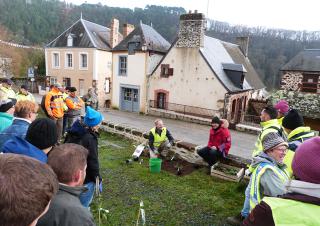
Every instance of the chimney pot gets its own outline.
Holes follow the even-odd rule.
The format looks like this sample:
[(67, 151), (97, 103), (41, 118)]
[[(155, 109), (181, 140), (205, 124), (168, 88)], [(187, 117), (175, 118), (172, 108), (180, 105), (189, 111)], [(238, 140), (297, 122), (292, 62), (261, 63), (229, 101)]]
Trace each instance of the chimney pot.
[(189, 10), (189, 14), (193, 13), (192, 12), (192, 10)]
[(111, 22), (110, 33), (110, 42), (111, 48), (114, 48), (119, 42), (119, 20), (118, 20), (114, 18), (113, 18)]
[(249, 38), (248, 36), (246, 37), (236, 37), (236, 44), (239, 45), (240, 49), (246, 58), (248, 55), (249, 42)]
[(123, 38), (127, 37), (135, 28), (134, 25), (130, 24), (123, 24)]
[(198, 10), (195, 10), (194, 13), (197, 14), (198, 12)]

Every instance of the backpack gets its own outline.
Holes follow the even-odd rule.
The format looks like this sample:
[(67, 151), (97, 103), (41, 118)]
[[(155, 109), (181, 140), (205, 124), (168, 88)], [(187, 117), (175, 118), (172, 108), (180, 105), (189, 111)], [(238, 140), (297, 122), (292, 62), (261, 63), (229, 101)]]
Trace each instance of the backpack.
[(45, 107), (45, 101), (47, 94), (45, 94), (42, 98), (40, 106), (41, 106), (41, 108), (46, 115), (48, 118), (49, 116)]

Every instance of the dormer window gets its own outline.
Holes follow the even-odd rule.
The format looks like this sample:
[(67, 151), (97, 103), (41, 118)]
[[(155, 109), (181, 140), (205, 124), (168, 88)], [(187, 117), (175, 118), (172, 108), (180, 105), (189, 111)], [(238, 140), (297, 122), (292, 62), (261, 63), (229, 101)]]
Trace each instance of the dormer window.
[(69, 34), (67, 38), (67, 45), (68, 47), (72, 47), (73, 45), (73, 38), (71, 34)]
[(232, 82), (235, 86), (241, 89), (243, 89), (243, 86), (246, 70), (242, 64), (224, 63), (223, 62), (222, 66), (227, 76)]

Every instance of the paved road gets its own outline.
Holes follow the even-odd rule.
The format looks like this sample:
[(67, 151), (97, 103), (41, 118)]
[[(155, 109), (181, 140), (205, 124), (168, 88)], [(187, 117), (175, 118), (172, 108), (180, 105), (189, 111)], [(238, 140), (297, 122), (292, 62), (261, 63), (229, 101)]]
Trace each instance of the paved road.
[[(209, 135), (209, 126), (186, 122), (170, 119), (163, 119), (165, 125), (170, 131), (175, 139), (183, 140), (192, 143), (202, 145), (206, 145), (208, 141)], [(106, 121), (109, 121), (118, 124), (122, 124), (145, 131), (148, 131), (155, 124), (153, 124), (156, 117), (143, 115), (136, 113), (126, 112), (114, 110), (110, 110), (106, 111), (103, 111), (104, 116)], [(254, 145), (257, 136), (233, 130), (230, 130), (232, 139), (232, 146), (230, 152), (232, 154), (246, 158), (250, 158)]]
[[(206, 145), (208, 141), (209, 133), (209, 126), (169, 119), (163, 119), (165, 125), (170, 131), (175, 139), (184, 140), (184, 141), (200, 145)], [(137, 113), (125, 112), (114, 110), (102, 110), (105, 120), (117, 124), (123, 124), (144, 131), (148, 131), (154, 125), (154, 121), (157, 117), (142, 115)], [(232, 142), (232, 146), (230, 152), (232, 154), (246, 158), (250, 158), (254, 145), (257, 136), (233, 130), (231, 130)], [(40, 103), (41, 101), (41, 96), (35, 95), (36, 100)]]

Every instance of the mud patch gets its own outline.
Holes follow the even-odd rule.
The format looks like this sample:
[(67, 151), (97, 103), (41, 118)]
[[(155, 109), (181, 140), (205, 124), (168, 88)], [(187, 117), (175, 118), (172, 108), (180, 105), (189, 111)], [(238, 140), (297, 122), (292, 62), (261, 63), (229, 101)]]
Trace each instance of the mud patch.
[(176, 175), (179, 176), (183, 176), (191, 174), (193, 171), (197, 170), (197, 169), (194, 164), (188, 162), (180, 159), (172, 160), (172, 161), (169, 159), (164, 159), (163, 157), (162, 162), (161, 170), (163, 170)]

